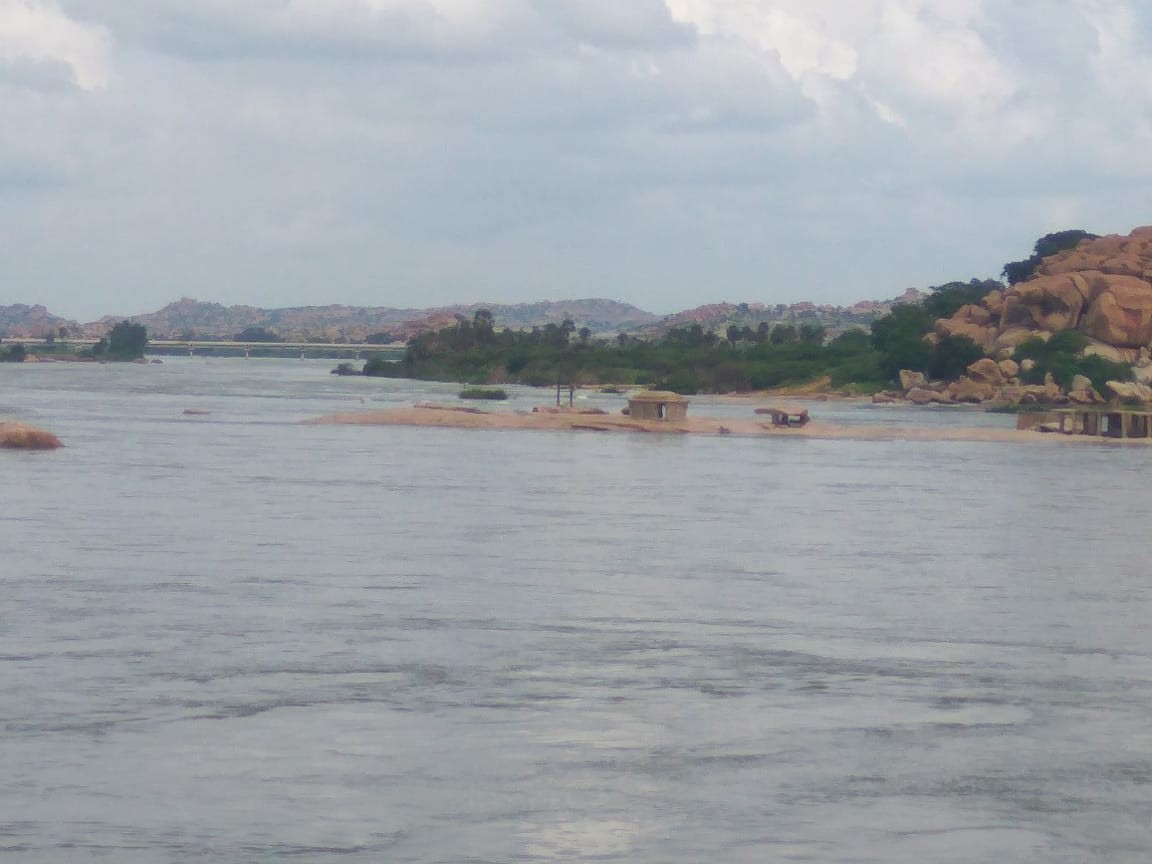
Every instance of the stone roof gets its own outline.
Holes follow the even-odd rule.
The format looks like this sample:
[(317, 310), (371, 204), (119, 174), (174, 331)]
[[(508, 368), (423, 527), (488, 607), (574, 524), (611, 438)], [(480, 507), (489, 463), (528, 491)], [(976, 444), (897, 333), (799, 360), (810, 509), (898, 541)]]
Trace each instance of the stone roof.
[(629, 401), (650, 402), (687, 402), (688, 400), (679, 394), (669, 391), (642, 391), (628, 395)]

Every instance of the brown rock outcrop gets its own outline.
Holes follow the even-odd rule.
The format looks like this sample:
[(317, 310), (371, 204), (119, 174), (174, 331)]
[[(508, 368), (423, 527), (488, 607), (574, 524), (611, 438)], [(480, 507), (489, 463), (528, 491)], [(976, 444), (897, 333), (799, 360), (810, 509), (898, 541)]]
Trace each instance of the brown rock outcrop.
[(1070, 402), (1076, 404), (1082, 404), (1086, 405), (1103, 403), (1105, 401), (1098, 392), (1093, 388), (1074, 388), (1070, 389), (1067, 395)]
[[(1120, 363), (1136, 363), (1152, 347), (1152, 226), (1137, 229), (1127, 236), (1114, 235), (1081, 242), (1076, 248), (1041, 260), (1033, 277), (1002, 291), (992, 290), (977, 303), (963, 306), (950, 318), (938, 320), (926, 340), (936, 343), (944, 336), (964, 336), (973, 340), (991, 358), (975, 370), (969, 369), (969, 380), (1001, 387), (1029, 368), (1003, 365), (994, 371), (995, 360), (1010, 364), (1019, 345), (1033, 338), (1047, 339), (1059, 332), (1075, 328), (1091, 340), (1086, 352)], [(960, 389), (967, 395), (976, 391), (965, 384)]]
[(905, 398), (912, 403), (920, 405), (926, 405), (940, 401), (940, 394), (934, 391), (922, 388), (913, 388), (907, 393)]
[(873, 394), (871, 400), (873, 404), (889, 404), (898, 403), (904, 401), (904, 394), (896, 391), (881, 391)]
[(953, 401), (967, 403), (979, 403), (993, 399), (997, 393), (997, 387), (990, 383), (982, 381), (976, 381), (966, 376), (962, 376), (949, 385), (945, 392)]
[(1051, 332), (1075, 328), (1079, 323), (1085, 300), (1084, 294), (1073, 276), (1065, 274), (1037, 278), (1017, 285), (1012, 293), (1006, 298), (1001, 318), (1001, 327), (1024, 326)]
[(968, 321), (953, 319), (939, 319), (935, 326), (935, 335), (939, 337), (948, 336), (963, 336), (970, 339), (986, 351), (991, 350), (995, 343), (998, 329), (993, 325), (982, 326)]
[(946, 401), (975, 402), (993, 399), (1054, 404), (1102, 402), (1101, 394), (1081, 380), (1066, 393), (1049, 378), (1043, 387), (1023, 386), (1021, 380), (1035, 369), (1035, 361), (1019, 357), (1018, 347), (1031, 339), (1049, 340), (1056, 333), (1074, 329), (1090, 339), (1084, 355), (1096, 355), (1117, 363), (1134, 364), (1137, 379), (1152, 382), (1152, 226), (1137, 229), (1127, 236), (1115, 235), (1081, 241), (1076, 248), (1041, 260), (1032, 277), (1003, 291), (991, 290), (975, 303), (961, 306), (951, 318), (937, 320), (924, 342), (938, 345), (945, 336), (967, 336), (989, 356), (968, 366), (967, 374), (949, 384), (932, 400), (927, 387), (903, 383), (909, 401)]
[(1147, 385), (1138, 383), (1111, 381), (1106, 382), (1105, 387), (1117, 398), (1128, 401), (1152, 402), (1152, 388)]
[(1139, 348), (1152, 342), (1152, 283), (1133, 276), (1109, 276), (1104, 278), (1105, 286), (1085, 316), (1083, 330), (1090, 337), (1118, 347)]
[(953, 315), (953, 319), (967, 322), (982, 327), (989, 325), (993, 321), (993, 316), (990, 310), (978, 305), (969, 304), (963, 306)]
[(968, 377), (973, 381), (979, 383), (985, 383), (995, 386), (1003, 383), (1003, 374), (998, 364), (990, 358), (982, 358), (967, 366)]
[(927, 387), (927, 381), (925, 376), (922, 372), (901, 369), (899, 373), (900, 384), (903, 391), (906, 392), (914, 388), (923, 388)]
[(12, 422), (0, 422), (0, 448), (39, 450), (49, 450), (61, 447), (62, 443), (54, 434), (25, 424)]
[(1098, 356), (1116, 363), (1135, 363), (1140, 353), (1137, 349), (1117, 347), (1095, 339), (1090, 338), (1089, 343), (1084, 350), (1085, 356)]
[(1051, 334), (1043, 331), (1035, 331), (1028, 327), (1010, 327), (998, 333), (993, 346), (997, 349), (1014, 349), (1027, 340), (1037, 336), (1041, 338), (1050, 337)]

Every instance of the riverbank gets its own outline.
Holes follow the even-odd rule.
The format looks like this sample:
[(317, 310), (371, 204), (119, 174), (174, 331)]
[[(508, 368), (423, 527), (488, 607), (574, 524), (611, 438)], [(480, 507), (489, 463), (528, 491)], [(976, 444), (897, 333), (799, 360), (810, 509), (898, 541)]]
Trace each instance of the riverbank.
[(303, 421), (308, 424), (431, 427), (488, 430), (529, 430), (717, 436), (721, 435), (786, 437), (820, 439), (997, 442), (1011, 443), (1060, 442), (1125, 444), (1149, 444), (1146, 440), (1103, 439), (1086, 436), (1074, 436), (1004, 428), (921, 427), (890, 425), (851, 425), (813, 421), (801, 427), (776, 427), (763, 418), (694, 417), (679, 421), (641, 421), (624, 416), (590, 412), (541, 409), (534, 411), (486, 411), (478, 408), (424, 403), (410, 407), (332, 414)]

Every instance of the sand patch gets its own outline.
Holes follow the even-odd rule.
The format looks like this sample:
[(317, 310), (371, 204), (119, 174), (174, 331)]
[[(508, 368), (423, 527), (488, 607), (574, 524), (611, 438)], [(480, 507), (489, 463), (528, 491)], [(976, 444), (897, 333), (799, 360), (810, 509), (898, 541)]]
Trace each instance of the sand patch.
[(436, 427), (470, 429), (501, 429), (636, 433), (640, 434), (768, 436), (797, 438), (890, 441), (898, 440), (1027, 443), (1038, 442), (1098, 443), (1147, 445), (1152, 442), (1142, 439), (1120, 440), (993, 428), (929, 428), (923, 427), (832, 424), (813, 421), (802, 427), (778, 427), (761, 419), (695, 417), (680, 421), (642, 421), (623, 416), (604, 415), (593, 418), (575, 411), (545, 412), (505, 411), (493, 412), (427, 404), (418, 406), (328, 415), (303, 421), (308, 424)]

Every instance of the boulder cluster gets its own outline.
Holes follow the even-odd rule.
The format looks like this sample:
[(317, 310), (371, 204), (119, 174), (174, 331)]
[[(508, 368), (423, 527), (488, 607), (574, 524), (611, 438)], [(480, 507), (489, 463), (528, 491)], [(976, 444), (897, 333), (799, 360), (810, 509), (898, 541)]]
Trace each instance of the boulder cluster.
[(1031, 337), (1071, 329), (1078, 330), (1090, 339), (1087, 351), (1117, 362), (1136, 363), (1152, 342), (1152, 226), (1137, 229), (1127, 236), (1112, 235), (1082, 242), (1072, 250), (1042, 260), (1032, 277), (1003, 291), (992, 291), (978, 303), (962, 307), (950, 318), (936, 321), (934, 336), (966, 335), (993, 357), (1010, 357), (1013, 349)]
[(1075, 375), (1068, 390), (1061, 387), (1048, 374), (1041, 385), (1022, 384), (1018, 376), (1020, 371), (1028, 371), (1030, 359), (1018, 364), (1012, 359), (996, 360), (984, 358), (968, 366), (967, 374), (952, 382), (928, 381), (922, 373), (909, 370), (900, 370), (901, 389), (876, 393), (872, 402), (879, 404), (905, 401), (921, 405), (933, 404), (994, 403), (1010, 405), (1102, 405), (1114, 400), (1152, 403), (1152, 386), (1142, 383), (1106, 381), (1106, 392), (1102, 395), (1086, 376)]
[[(1073, 249), (1041, 260), (1032, 277), (1005, 290), (993, 290), (977, 304), (964, 305), (950, 318), (937, 320), (929, 342), (948, 336), (967, 336), (989, 355), (967, 367), (967, 374), (952, 382), (928, 382), (921, 373), (901, 371), (901, 390), (877, 393), (874, 402), (909, 401), (918, 404), (1000, 402), (1010, 404), (1097, 404), (1112, 400), (1152, 402), (1152, 322), (1152, 226), (1139, 228), (1126, 236), (1113, 235), (1083, 241)], [(1015, 360), (1016, 347), (1033, 338), (1047, 339), (1062, 330), (1077, 330), (1089, 340), (1083, 353), (1132, 366), (1135, 383), (1108, 382), (1104, 395), (1097, 391), (1086, 377), (1077, 375), (1068, 389), (1061, 388), (1048, 375), (1043, 384), (1022, 384), (1019, 374), (1031, 371), (1031, 359)]]

